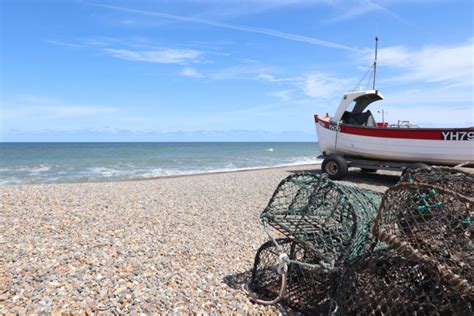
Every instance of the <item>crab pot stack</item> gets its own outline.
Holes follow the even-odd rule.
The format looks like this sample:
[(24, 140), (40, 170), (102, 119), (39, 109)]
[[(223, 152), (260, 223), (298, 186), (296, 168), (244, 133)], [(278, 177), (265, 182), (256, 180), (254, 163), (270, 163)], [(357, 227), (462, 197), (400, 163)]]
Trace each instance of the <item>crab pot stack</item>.
[[(328, 295), (330, 288), (330, 276), (327, 272), (301, 265), (291, 264), (289, 268), (287, 276), (288, 284), (286, 291), (286, 296), (283, 303), (297, 310), (310, 314), (318, 314), (325, 313), (330, 310), (329, 307), (330, 301)], [(271, 300), (278, 296), (280, 289), (282, 276), (277, 273), (278, 260), (280, 253), (277, 249), (273, 241), (268, 241), (258, 249), (250, 283), (249, 288), (253, 293), (257, 293), (260, 299)], [(306, 250), (298, 244), (287, 238), (281, 238), (276, 240), (284, 252), (288, 254), (291, 259), (309, 263), (315, 263), (316, 258), (313, 257), (313, 253)]]
[(374, 235), (398, 253), (409, 258), (434, 267), (439, 272), (442, 279), (449, 284), (449, 289), (459, 294), (474, 297), (473, 283), (474, 275), (473, 271), (474, 263), (472, 237), (473, 199), (435, 186), (417, 183), (402, 183), (387, 190), (382, 200), (379, 212), (374, 225)]
[(254, 293), (267, 300), (274, 299), (281, 288), (282, 275), (276, 272), (279, 256), (283, 252), (291, 258), (287, 274), (287, 292), (283, 303), (309, 314), (333, 313), (341, 315), (365, 314), (386, 315), (410, 314), (425, 315), (441, 314), (462, 315), (474, 315), (473, 267), (474, 261), (472, 235), (474, 177), (468, 173), (452, 168), (413, 169), (403, 175), (399, 184), (387, 190), (382, 198), (379, 193), (334, 183), (325, 177), (306, 173), (292, 175), (281, 182), (260, 218), (266, 227), (272, 227), (287, 238), (267, 242), (260, 248), (255, 259), (250, 287)]
[(471, 315), (474, 311), (470, 301), (447, 290), (448, 286), (440, 277), (436, 270), (428, 264), (400, 256), (392, 250), (379, 250), (359, 257), (346, 264), (336, 292), (335, 298), (338, 308), (338, 313), (342, 315), (352, 315), (356, 314), (369, 315), (438, 315), (442, 314)]
[[(329, 311), (334, 284), (335, 273), (344, 262), (372, 250), (376, 242), (371, 233), (372, 226), (381, 197), (379, 193), (335, 183), (326, 177), (307, 173), (301, 173), (287, 177), (279, 185), (268, 205), (261, 215), (261, 221), (287, 237), (282, 246), (291, 259), (300, 263), (291, 263), (288, 270), (286, 303), (300, 310), (315, 313)], [(275, 272), (279, 252), (273, 242), (268, 242), (261, 247), (256, 256), (250, 285), (252, 291), (264, 299), (274, 299), (277, 295), (282, 277)]]
[(452, 191), (470, 198), (474, 198), (474, 174), (462, 170), (457, 168), (441, 167), (431, 167), (427, 168), (423, 168), (412, 170), (408, 170), (404, 172), (400, 180), (400, 183), (421, 183), (433, 185)]

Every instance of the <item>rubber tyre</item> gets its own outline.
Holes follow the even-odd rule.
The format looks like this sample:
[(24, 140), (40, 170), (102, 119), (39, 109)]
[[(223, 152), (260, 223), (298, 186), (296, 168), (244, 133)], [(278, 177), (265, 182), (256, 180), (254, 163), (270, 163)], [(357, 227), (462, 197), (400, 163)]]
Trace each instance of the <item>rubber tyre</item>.
[(371, 169), (361, 168), (361, 171), (364, 172), (369, 173), (373, 173), (377, 172), (377, 169)]
[(340, 180), (342, 179), (347, 175), (348, 171), (348, 166), (346, 161), (343, 157), (336, 155), (330, 155), (323, 160), (322, 165), (322, 172), (327, 174), (330, 179), (335, 180)]
[(414, 163), (407, 166), (407, 167), (403, 169), (402, 174), (403, 177), (408, 171), (418, 169), (423, 169), (430, 168), (430, 166), (424, 163)]

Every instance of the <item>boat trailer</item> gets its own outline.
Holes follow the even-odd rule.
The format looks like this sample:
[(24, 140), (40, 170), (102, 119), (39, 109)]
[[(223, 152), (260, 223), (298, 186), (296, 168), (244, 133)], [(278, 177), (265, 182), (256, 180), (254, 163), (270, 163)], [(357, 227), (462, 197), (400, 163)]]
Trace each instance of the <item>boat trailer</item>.
[(407, 162), (397, 161), (375, 160), (336, 154), (324, 155), (324, 154), (317, 157), (323, 160), (321, 167), (322, 172), (327, 174), (330, 179), (335, 180), (341, 180), (347, 175), (350, 167), (356, 167), (362, 169), (360, 171), (372, 173), (381, 170), (397, 171), (404, 172), (407, 168), (410, 169), (429, 168), (428, 164), (421, 162)]

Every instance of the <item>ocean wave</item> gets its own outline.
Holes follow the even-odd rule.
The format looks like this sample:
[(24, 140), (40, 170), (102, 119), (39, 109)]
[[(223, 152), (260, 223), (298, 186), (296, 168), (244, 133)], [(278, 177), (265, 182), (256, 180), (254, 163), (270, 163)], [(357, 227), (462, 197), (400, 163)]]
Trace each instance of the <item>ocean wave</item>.
[(0, 187), (3, 187), (9, 185), (18, 185), (23, 184), (25, 183), (23, 178), (9, 177), (10, 178), (6, 178), (0, 179)]
[(33, 167), (21, 167), (14, 170), (18, 171), (22, 171), (27, 172), (31, 174), (38, 174), (42, 172), (49, 171), (51, 168), (51, 166), (41, 164), (41, 165)]
[(147, 171), (141, 174), (140, 176), (144, 178), (151, 178), (169, 176), (183, 175), (187, 175), (204, 172), (205, 171), (189, 170), (168, 169), (162, 168), (156, 168)]
[(242, 153), (221, 155), (216, 159), (206, 156), (188, 156), (178, 159), (158, 159), (151, 161), (145, 160), (123, 161), (111, 160), (103, 163), (96, 161), (81, 161), (77, 163), (65, 160), (60, 162), (29, 164), (19, 164), (13, 167), (5, 168), (0, 168), (0, 186), (10, 185), (52, 183), (100, 181), (142, 179), (173, 176), (229, 172), (303, 165), (319, 164), (323, 161), (308, 153), (299, 156), (297, 152), (286, 156), (285, 151), (281, 151), (276, 147), (267, 146), (262, 149), (269, 151), (271, 149), (276, 148), (275, 153), (269, 154), (257, 154), (253, 152), (248, 155)]
[(82, 173), (85, 173), (83, 174), (94, 176), (98, 175), (104, 177), (112, 177), (120, 173), (120, 170), (115, 169), (107, 167), (91, 167), (86, 169), (88, 170)]
[(233, 163), (229, 163), (225, 166), (220, 168), (200, 168), (185, 170), (157, 168), (142, 174), (141, 176), (146, 179), (146, 178), (150, 178), (168, 176), (192, 175), (201, 174), (208, 174), (228, 172), (245, 171), (276, 168), (283, 167), (298, 166), (318, 164), (322, 163), (321, 159), (304, 158), (304, 159), (295, 158), (293, 161), (288, 162), (284, 162), (277, 164), (269, 164), (271, 165), (264, 164), (246, 167), (236, 167)]

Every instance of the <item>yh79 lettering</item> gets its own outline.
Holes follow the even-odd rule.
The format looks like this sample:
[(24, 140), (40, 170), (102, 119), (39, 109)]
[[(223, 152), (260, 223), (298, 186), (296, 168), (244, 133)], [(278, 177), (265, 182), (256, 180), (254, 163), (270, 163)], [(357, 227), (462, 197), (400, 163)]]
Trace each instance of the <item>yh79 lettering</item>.
[(444, 132), (443, 130), (442, 135), (442, 140), (453, 141), (470, 141), (474, 140), (474, 131), (450, 131)]

